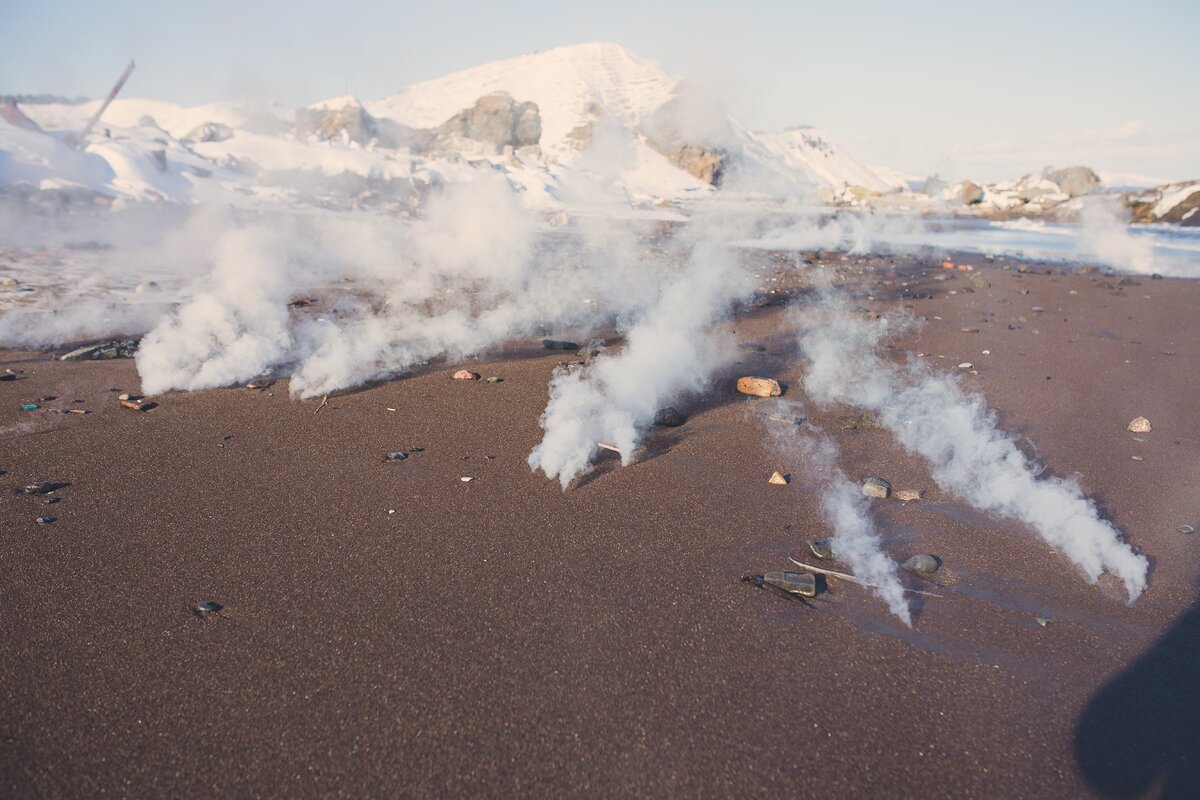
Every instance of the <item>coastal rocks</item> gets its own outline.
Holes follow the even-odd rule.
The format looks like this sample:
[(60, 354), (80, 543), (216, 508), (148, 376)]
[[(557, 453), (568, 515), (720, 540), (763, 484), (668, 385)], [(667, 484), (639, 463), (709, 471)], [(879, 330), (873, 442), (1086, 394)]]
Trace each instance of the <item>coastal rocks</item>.
[(1088, 194), (1099, 188), (1101, 181), (1099, 177), (1091, 168), (1084, 166), (1075, 166), (1059, 169), (1046, 168), (1043, 172), (1042, 177), (1056, 184), (1062, 192), (1072, 197), (1076, 197)]
[(979, 185), (969, 181), (965, 181), (960, 185), (961, 200), (966, 205), (974, 205), (982, 202), (984, 195), (984, 191)]
[(1127, 427), (1128, 431), (1136, 433), (1148, 433), (1152, 431), (1152, 426), (1147, 418), (1139, 416), (1131, 421)]
[(115, 340), (84, 346), (71, 351), (61, 356), (60, 361), (105, 360), (134, 358), (138, 349), (138, 340), (129, 340)]
[(936, 572), (941, 566), (941, 561), (935, 556), (923, 554), (913, 556), (905, 561), (901, 566), (908, 571), (920, 575), (930, 575)]
[(454, 372), (452, 377), (454, 380), (469, 381), (476, 381), (480, 379), (480, 374), (463, 369)]
[(861, 490), (863, 495), (868, 497), (885, 499), (891, 495), (892, 488), (889, 482), (879, 477), (871, 476), (863, 479)]
[(674, 407), (666, 407), (658, 411), (653, 418), (653, 424), (662, 427), (677, 427), (681, 426), (687, 421), (687, 417)]
[(767, 398), (782, 395), (782, 388), (775, 379), (747, 376), (737, 379), (737, 391), (743, 394)]

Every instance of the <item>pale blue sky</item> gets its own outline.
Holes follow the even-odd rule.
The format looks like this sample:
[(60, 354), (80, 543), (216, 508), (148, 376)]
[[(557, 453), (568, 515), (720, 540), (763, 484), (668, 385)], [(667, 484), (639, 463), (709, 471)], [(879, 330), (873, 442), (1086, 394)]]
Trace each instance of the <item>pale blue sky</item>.
[(356, 0), (149, 2), (134, 0), (0, 0), (0, 93), (45, 92), (102, 96), (131, 56), (139, 65), (125, 92), (191, 104), (256, 93), (296, 106), (348, 91), (368, 100), (393, 93), (406, 84), (495, 59), (582, 41), (614, 41), (663, 64), (671, 74), (707, 82), (725, 99), (733, 115), (753, 129), (814, 123), (861, 160), (920, 175), (935, 171), (951, 177), (1004, 178), (1039, 169), (1047, 164), (1088, 163), (1097, 169), (1167, 178), (1200, 178), (1200, 0), (947, 2), (702, 2), (487, 3), (483, 2), (360, 2)]

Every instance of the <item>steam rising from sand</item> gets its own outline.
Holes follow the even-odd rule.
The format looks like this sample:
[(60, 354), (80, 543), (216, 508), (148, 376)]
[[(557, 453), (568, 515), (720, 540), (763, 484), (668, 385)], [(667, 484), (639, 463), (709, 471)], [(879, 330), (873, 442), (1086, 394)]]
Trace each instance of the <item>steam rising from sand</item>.
[[(905, 625), (912, 627), (911, 614), (904, 597), (904, 590), (899, 580), (894, 561), (883, 552), (881, 540), (869, 512), (869, 502), (862, 494), (859, 485), (851, 481), (837, 464), (838, 451), (834, 442), (822, 432), (807, 425), (770, 426), (771, 441), (784, 458), (799, 461), (807, 466), (806, 478), (819, 489), (823, 513), (833, 532), (833, 548), (837, 557), (849, 565), (854, 575), (872, 585), (872, 590)], [(787, 415), (791, 416), (796, 409), (788, 405)]]
[(693, 248), (683, 269), (669, 279), (658, 296), (628, 332), (626, 347), (615, 355), (602, 354), (583, 370), (558, 369), (550, 383), (550, 401), (541, 419), (545, 437), (528, 457), (529, 466), (559, 480), (564, 488), (587, 468), (599, 442), (609, 442), (619, 449), (623, 465), (628, 465), (656, 411), (683, 392), (701, 390), (728, 350), (712, 330), (734, 300), (747, 290), (746, 276), (738, 270), (731, 251), (719, 244), (701, 243)]
[(796, 314), (801, 350), (809, 365), (803, 384), (811, 399), (823, 404), (840, 402), (871, 410), (905, 448), (928, 459), (937, 484), (957, 494), (977, 508), (1022, 521), (1031, 527), (1043, 540), (1066, 555), (1093, 583), (1106, 571), (1122, 581), (1131, 601), (1145, 589), (1148, 561), (1125, 544), (1114, 525), (1101, 519), (1093, 503), (1084, 497), (1076, 481), (1054, 477), (1039, 480), (1034, 467), (1009, 436), (998, 429), (995, 414), (988, 410), (983, 397), (967, 392), (949, 375), (935, 373), (918, 361), (899, 367), (879, 357), (875, 347), (896, 323), (883, 320), (874, 323), (842, 314), (806, 309)]

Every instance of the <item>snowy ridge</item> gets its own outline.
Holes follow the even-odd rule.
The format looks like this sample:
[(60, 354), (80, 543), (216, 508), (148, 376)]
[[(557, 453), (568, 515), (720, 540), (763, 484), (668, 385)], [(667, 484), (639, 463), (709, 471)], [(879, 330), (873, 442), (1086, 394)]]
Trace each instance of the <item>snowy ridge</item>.
[(542, 118), (542, 150), (559, 155), (571, 149), (567, 139), (573, 130), (592, 121), (596, 109), (612, 115), (630, 128), (671, 98), (678, 84), (651, 61), (639, 58), (617, 44), (587, 43), (493, 62), (410, 86), (390, 97), (365, 104), (371, 114), (414, 127), (436, 127), (483, 96), (502, 90), (518, 100), (537, 103)]
[[(692, 106), (684, 86), (654, 63), (611, 43), (587, 43), (496, 61), (409, 86), (392, 96), (364, 103), (351, 96), (333, 97), (308, 107), (314, 110), (364, 109), (373, 119), (419, 130), (427, 143), (439, 126), (497, 91), (537, 105), (541, 131), (536, 147), (513, 150), (464, 139), (438, 140), (438, 147), (376, 136), (369, 117), (354, 133), (335, 127), (320, 137), (297, 125), (297, 110), (266, 101), (246, 99), (188, 107), (153, 99), (117, 98), (79, 151), (62, 144), (67, 135), (81, 130), (101, 103), (28, 105), (21, 108), (46, 134), (0, 121), (0, 188), (22, 185), (40, 191), (80, 189), (125, 200), (194, 203), (218, 200), (240, 206), (317, 205), (347, 209), (369, 207), (404, 215), (420, 204), (429, 187), (484, 171), (502, 174), (525, 206), (557, 210), (583, 200), (596, 184), (633, 206), (652, 207), (717, 191), (694, 166), (697, 156), (725, 158), (729, 189), (781, 198), (822, 192), (828, 198), (859, 190), (886, 192), (893, 184), (843, 153), (812, 128), (757, 135), (726, 116), (718, 104)], [(651, 140), (665, 119), (672, 135)]]

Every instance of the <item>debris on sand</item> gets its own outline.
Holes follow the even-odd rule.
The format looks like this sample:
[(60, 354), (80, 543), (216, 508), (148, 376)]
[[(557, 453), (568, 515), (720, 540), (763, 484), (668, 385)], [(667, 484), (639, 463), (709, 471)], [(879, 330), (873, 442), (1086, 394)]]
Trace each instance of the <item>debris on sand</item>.
[[(795, 565), (809, 571), (823, 575), (848, 581), (867, 588), (878, 588), (877, 585), (861, 579), (853, 575), (811, 565), (799, 561), (789, 556), (788, 560)], [(902, 590), (907, 593), (940, 598), (942, 596), (935, 594), (920, 590), (906, 588)]]
[(890, 496), (892, 488), (889, 482), (882, 478), (871, 476), (863, 479), (862, 486), (862, 493), (864, 496), (877, 498), (886, 498)]
[(757, 575), (749, 575), (743, 576), (742, 580), (753, 584), (761, 588), (769, 587), (791, 596), (802, 597), (815, 597), (817, 593), (817, 585), (816, 576), (811, 572), (786, 572), (776, 571)]
[(544, 348), (550, 350), (572, 350), (576, 351), (580, 350), (580, 344), (567, 340), (544, 339), (542, 343)]
[(748, 376), (737, 379), (737, 389), (739, 393), (761, 397), (776, 397), (782, 395), (782, 388), (775, 379)]
[(816, 557), (825, 560), (835, 560), (831, 539), (824, 539), (809, 542), (810, 549)]
[(452, 374), (453, 380), (471, 381), (480, 380), (480, 374), (463, 369), (461, 369)]
[(503, 382), (504, 379), (498, 376), (490, 376), (486, 379), (486, 383), (491, 384), (497, 384)]
[(41, 516), (36, 519), (36, 523), (42, 525), (46, 525), (53, 524), (56, 520), (56, 518), (49, 516)]
[(44, 495), (55, 491), (56, 485), (49, 482), (42, 481), (33, 483), (25, 486), (21, 489), (21, 493), (27, 495)]
[(687, 417), (676, 408), (671, 406), (658, 410), (653, 419), (653, 424), (657, 426), (666, 427), (677, 427), (681, 426), (687, 421)]
[(767, 482), (773, 485), (788, 485), (789, 481), (787, 477), (782, 474), (778, 471), (773, 471)]
[(120, 401), (120, 405), (128, 409), (141, 412), (146, 411), (154, 407), (154, 404), (140, 399), (126, 399)]
[(21, 406), (21, 410), (28, 411), (38, 410), (41, 406), (35, 403), (26, 403)]
[(460, 482), (468, 483), (474, 480), (474, 478), (470, 476), (464, 476), (460, 478)]
[(1195, 526), (1188, 524), (1181, 524), (1177, 529), (1178, 532), (1182, 534), (1194, 534), (1196, 530)]
[(7, 372), (0, 374), (0, 382), (14, 381), (17, 379), (17, 375), (13, 373), (5, 371)]
[(1147, 433), (1152, 431), (1152, 426), (1147, 418), (1139, 416), (1131, 421), (1127, 427), (1128, 431), (1136, 433)]
[(191, 608), (191, 612), (198, 617), (204, 617), (208, 615), (220, 615), (223, 605), (215, 601), (207, 600), (198, 602)]
[(384, 462), (395, 462), (404, 460), (408, 458), (408, 453), (404, 451), (393, 451), (387, 453), (384, 458)]
[(1049, 626), (1052, 621), (1050, 618), (1043, 617), (1039, 617), (1034, 618), (1038, 625), (1044, 628)]
[(935, 556), (927, 554), (919, 554), (911, 557), (902, 564), (903, 568), (908, 571), (920, 575), (930, 575), (936, 572), (941, 566), (941, 561)]
[(102, 360), (125, 359), (133, 358), (136, 354), (138, 347), (138, 340), (113, 340), (81, 347), (60, 356), (60, 361)]
[(915, 501), (920, 499), (923, 494), (923, 490), (905, 489), (900, 490), (895, 490), (891, 495), (896, 499), (905, 502)]
[(766, 420), (793, 425), (802, 425), (807, 420), (803, 417), (780, 413), (761, 414)]
[(864, 412), (842, 415), (839, 419), (841, 430), (856, 430), (860, 428), (874, 427), (877, 426), (877, 421), (872, 414)]

